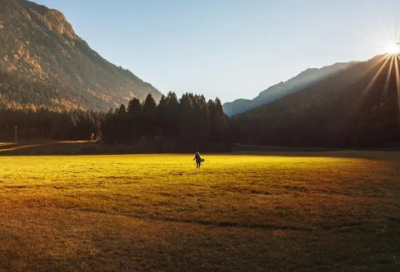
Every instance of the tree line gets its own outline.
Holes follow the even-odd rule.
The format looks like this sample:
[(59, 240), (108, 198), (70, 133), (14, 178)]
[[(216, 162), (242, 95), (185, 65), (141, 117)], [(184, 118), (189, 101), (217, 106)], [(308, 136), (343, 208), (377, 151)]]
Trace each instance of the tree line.
[(56, 111), (43, 107), (37, 109), (34, 106), (22, 108), (8, 108), (4, 107), (0, 108), (0, 141), (14, 141), (15, 137), (15, 127), (17, 127), (18, 138), (22, 141), (54, 140), (58, 141), (73, 140), (89, 140), (91, 137), (93, 140), (101, 138), (101, 122), (104, 118), (104, 113), (82, 110), (60, 111)]
[(229, 148), (230, 139), (229, 128), (229, 121), (223, 110), (221, 102), (218, 98), (214, 100), (206, 101), (205, 97), (189, 93), (184, 94), (179, 100), (174, 92), (170, 92), (167, 96), (162, 96), (158, 105), (151, 94), (148, 95), (142, 104), (140, 100), (133, 98), (126, 107), (123, 103), (119, 108), (110, 110), (106, 115), (102, 123), (102, 136), (103, 142), (110, 143), (127, 144), (129, 145), (137, 143), (144, 145), (151, 144), (156, 151), (166, 150), (171, 151), (216, 150), (224, 150)]
[(134, 97), (127, 105), (124, 104), (106, 113), (86, 110), (75, 110), (63, 111), (42, 107), (38, 109), (32, 105), (18, 108), (14, 108), (4, 105), (0, 109), (0, 141), (13, 141), (15, 136), (14, 126), (18, 126), (18, 138), (22, 141), (53, 140), (94, 140), (107, 144), (131, 146), (140, 145), (145, 145), (149, 151), (159, 151), (180, 152), (200, 150), (211, 150), (220, 151), (229, 149), (230, 143), (230, 131), (229, 118), (225, 115), (220, 99), (206, 100), (204, 96), (196, 95), (190, 93), (184, 94), (179, 100), (175, 92), (170, 92), (157, 103), (150, 93), (143, 102)]

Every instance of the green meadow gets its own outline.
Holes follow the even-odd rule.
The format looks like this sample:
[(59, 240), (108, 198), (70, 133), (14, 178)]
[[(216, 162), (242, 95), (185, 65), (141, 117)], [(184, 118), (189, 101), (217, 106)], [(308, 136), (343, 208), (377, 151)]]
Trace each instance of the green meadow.
[(203, 155), (205, 162), (201, 169), (196, 169), (192, 155), (120, 155), (86, 156), (0, 156), (0, 271), (400, 271), (400, 152), (350, 152), (280, 153), (217, 155)]

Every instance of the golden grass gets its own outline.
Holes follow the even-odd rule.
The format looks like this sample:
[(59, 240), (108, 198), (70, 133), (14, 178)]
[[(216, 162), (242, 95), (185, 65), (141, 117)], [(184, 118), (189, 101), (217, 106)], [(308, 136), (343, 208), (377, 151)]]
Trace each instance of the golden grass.
[(331, 152), (310, 154), (285, 153), (267, 156), (255, 155), (208, 155), (202, 169), (196, 169), (191, 155), (63, 156), (21, 157), (0, 157), (0, 271), (400, 271), (400, 155), (396, 153)]

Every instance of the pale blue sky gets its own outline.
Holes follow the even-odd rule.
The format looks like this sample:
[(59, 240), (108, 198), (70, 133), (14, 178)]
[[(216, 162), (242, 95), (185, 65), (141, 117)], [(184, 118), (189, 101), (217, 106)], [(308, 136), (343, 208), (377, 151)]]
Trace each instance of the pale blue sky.
[(394, 35), (400, 23), (400, 16), (395, 12), (400, 10), (400, 0), (337, 0), (333, 1), (317, 0), (114, 0), (36, 0), (35, 2), (57, 9), (64, 13), (78, 35), (87, 41), (92, 48), (109, 61), (129, 69), (139, 77), (152, 84), (165, 94), (171, 90), (178, 93), (191, 92), (202, 94), (209, 98), (219, 97), (225, 102), (238, 98), (252, 98), (267, 87), (290, 78), (308, 68), (320, 67), (338, 62), (369, 59), (385, 51), (377, 44), (389, 42), (385, 32)]

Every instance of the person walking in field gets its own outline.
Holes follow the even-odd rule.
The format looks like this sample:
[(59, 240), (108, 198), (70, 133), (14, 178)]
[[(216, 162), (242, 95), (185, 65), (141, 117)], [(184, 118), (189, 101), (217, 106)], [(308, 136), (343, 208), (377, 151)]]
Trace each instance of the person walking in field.
[(200, 153), (198, 151), (195, 155), (194, 159), (192, 160), (196, 160), (197, 168), (200, 168), (201, 166), (201, 162), (205, 162), (203, 161), (205, 160), (200, 157)]

